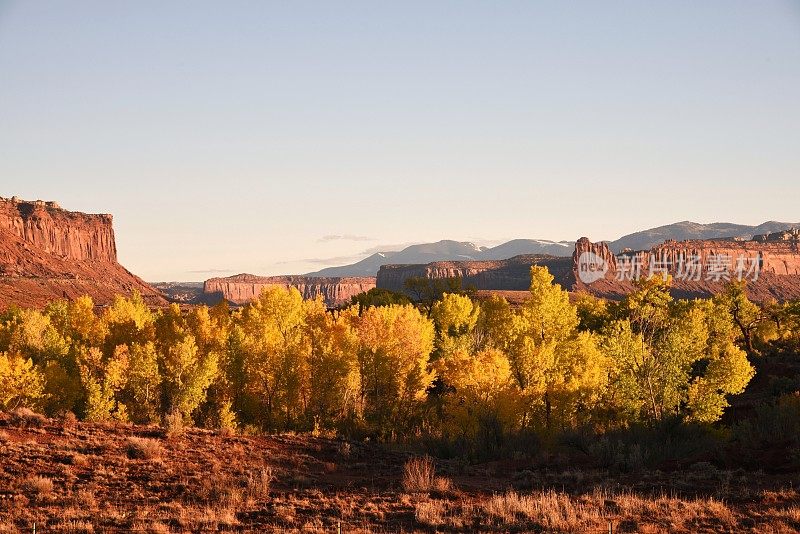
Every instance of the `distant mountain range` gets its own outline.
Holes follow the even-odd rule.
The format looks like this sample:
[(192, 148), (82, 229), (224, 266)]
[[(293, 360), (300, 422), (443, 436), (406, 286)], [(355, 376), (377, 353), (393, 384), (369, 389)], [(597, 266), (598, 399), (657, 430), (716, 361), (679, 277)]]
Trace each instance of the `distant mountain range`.
[[(574, 248), (574, 241), (554, 241), (539, 239), (515, 239), (494, 247), (480, 247), (473, 243), (444, 240), (438, 242), (413, 245), (398, 251), (377, 252), (353, 264), (326, 268), (306, 275), (317, 277), (369, 276), (375, 276), (381, 265), (392, 264), (423, 264), (437, 261), (496, 260), (505, 259), (522, 254), (532, 254), (562, 256), (570, 256)], [(625, 248), (637, 250), (650, 248), (668, 239), (682, 240), (693, 239), (740, 238), (749, 239), (756, 235), (784, 230), (800, 224), (769, 221), (756, 226), (743, 225), (730, 223), (716, 223), (704, 224), (685, 221), (629, 234), (609, 243), (611, 250), (616, 253)]]

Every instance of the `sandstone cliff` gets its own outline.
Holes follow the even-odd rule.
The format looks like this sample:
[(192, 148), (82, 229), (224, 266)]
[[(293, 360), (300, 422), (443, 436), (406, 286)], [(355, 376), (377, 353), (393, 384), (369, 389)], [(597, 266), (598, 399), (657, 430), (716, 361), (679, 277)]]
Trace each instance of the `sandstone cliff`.
[[(573, 289), (585, 291), (607, 298), (620, 298), (633, 289), (632, 279), (635, 271), (639, 271), (639, 277), (671, 275), (672, 280), (671, 293), (678, 298), (708, 297), (723, 290), (728, 280), (741, 278), (746, 281), (750, 297), (755, 300), (774, 298), (780, 301), (800, 299), (800, 254), (797, 241), (784, 240), (776, 241), (722, 239), (718, 240), (705, 240), (667, 241), (648, 250), (624, 251), (617, 255), (613, 255), (606, 243), (592, 243), (585, 237), (577, 241), (572, 260), (575, 281)], [(579, 271), (582, 267), (579, 260), (584, 253), (590, 253), (601, 259), (608, 267), (602, 277), (594, 281), (588, 281)]]
[(108, 304), (116, 294), (128, 294), (137, 289), (150, 304), (159, 305), (166, 303), (161, 295), (118, 263), (111, 215), (93, 215), (63, 210), (54, 202), (28, 201), (0, 198), (0, 310), (11, 304), (26, 306), (40, 306), (56, 298), (74, 298), (86, 294), (92, 296), (97, 304)]
[(321, 296), (328, 307), (334, 307), (349, 302), (351, 297), (360, 293), (365, 292), (375, 287), (375, 277), (352, 277), (330, 278), (299, 276), (281, 276), (263, 277), (247, 274), (241, 274), (236, 276), (209, 279), (204, 284), (204, 293), (211, 296), (216, 296), (237, 304), (243, 304), (248, 302), (259, 295), (263, 288), (272, 286), (289, 287), (294, 287), (298, 289), (305, 299), (314, 299)]

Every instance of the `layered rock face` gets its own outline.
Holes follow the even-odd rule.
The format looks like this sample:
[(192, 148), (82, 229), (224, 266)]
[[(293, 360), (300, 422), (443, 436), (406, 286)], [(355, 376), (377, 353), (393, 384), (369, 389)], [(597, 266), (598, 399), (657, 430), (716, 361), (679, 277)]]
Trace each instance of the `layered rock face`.
[(74, 298), (86, 294), (91, 295), (97, 304), (107, 304), (118, 294), (128, 294), (137, 289), (150, 304), (159, 305), (166, 303), (159, 293), (117, 263), (117, 254), (111, 215), (102, 214), (94, 215), (63, 210), (55, 202), (29, 201), (0, 198), (0, 309), (12, 304), (24, 306), (41, 306), (56, 298)]
[(73, 260), (92, 260), (104, 262), (117, 262), (117, 255), (111, 215), (105, 214), (90, 215), (62, 210), (56, 203), (39, 201), (27, 202), (14, 199), (0, 199), (0, 227), (9, 231), (25, 242), (45, 253)]
[(286, 288), (293, 287), (299, 290), (304, 299), (315, 299), (321, 296), (327, 307), (335, 307), (349, 302), (352, 296), (365, 292), (375, 287), (375, 277), (350, 277), (332, 278), (297, 276), (281, 276), (263, 277), (247, 274), (241, 274), (236, 276), (209, 279), (204, 284), (204, 294), (214, 297), (223, 298), (235, 304), (245, 304), (258, 296), (264, 288), (276, 286)]

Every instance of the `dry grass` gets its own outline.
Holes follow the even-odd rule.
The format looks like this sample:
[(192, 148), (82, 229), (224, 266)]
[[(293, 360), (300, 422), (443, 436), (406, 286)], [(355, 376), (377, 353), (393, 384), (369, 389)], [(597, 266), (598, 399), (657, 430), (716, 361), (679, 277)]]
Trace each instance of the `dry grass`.
[[(666, 496), (644, 497), (628, 492), (614, 493), (603, 490), (576, 496), (551, 489), (523, 494), (513, 491), (496, 494), (486, 499), (456, 502), (441, 500), (425, 500), (415, 504), (415, 517), (419, 522), (432, 527), (461, 528), (466, 525), (490, 526), (498, 530), (513, 529), (561, 532), (580, 532), (605, 529), (610, 523), (622, 531), (667, 530), (674, 532), (698, 532), (735, 531), (741, 520), (728, 505), (712, 498), (684, 499)], [(774, 527), (796, 523), (798, 511), (796, 507), (792, 513), (788, 509), (775, 515)]]
[(132, 437), (127, 440), (126, 448), (128, 457), (132, 459), (136, 459), (153, 460), (160, 459), (163, 453), (163, 449), (160, 442), (154, 439), (146, 438)]
[(452, 487), (452, 483), (449, 479), (435, 476), (435, 465), (432, 459), (427, 456), (422, 457), (413, 458), (405, 463), (402, 482), (403, 489), (408, 492), (413, 493), (427, 493), (432, 491), (445, 492), (450, 491)]
[(444, 525), (448, 508), (446, 502), (439, 500), (427, 500), (418, 503), (415, 507), (415, 519), (422, 524), (437, 527)]
[(248, 497), (256, 501), (261, 501), (269, 499), (270, 489), (275, 476), (272, 468), (268, 466), (251, 471), (247, 475), (246, 484)]
[(69, 463), (73, 466), (78, 467), (85, 467), (89, 465), (89, 460), (85, 455), (78, 453), (73, 453), (68, 459)]

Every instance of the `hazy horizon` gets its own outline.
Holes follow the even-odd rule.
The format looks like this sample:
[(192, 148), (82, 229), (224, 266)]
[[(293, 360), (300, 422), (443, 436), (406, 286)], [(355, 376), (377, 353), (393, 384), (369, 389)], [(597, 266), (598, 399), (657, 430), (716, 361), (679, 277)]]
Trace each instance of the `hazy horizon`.
[(296, 274), (355, 261), (376, 250), (447, 239), (490, 245), (518, 238), (572, 240), (584, 235), (597, 241), (684, 220), (755, 225), (771, 220), (796, 222), (800, 164), (800, 4), (792, 1), (611, 3), (458, 2), (385, 4), (351, 3), (344, 7), (323, 3), (192, 3), (0, 2), (0, 196), (53, 200), (72, 211), (113, 213), (120, 262), (143, 279), (188, 281), (235, 273)]

